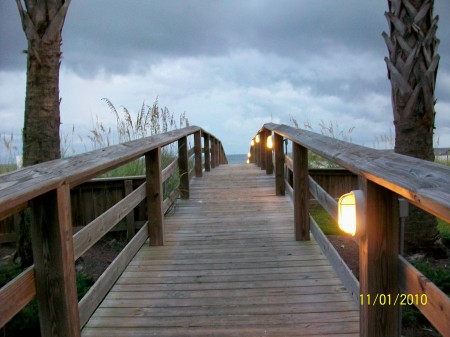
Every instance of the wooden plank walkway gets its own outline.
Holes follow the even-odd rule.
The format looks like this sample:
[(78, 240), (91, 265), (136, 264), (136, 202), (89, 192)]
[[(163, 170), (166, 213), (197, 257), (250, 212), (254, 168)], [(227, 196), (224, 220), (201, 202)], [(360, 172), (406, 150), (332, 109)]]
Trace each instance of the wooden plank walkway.
[(292, 204), (288, 197), (276, 197), (274, 191), (274, 178), (253, 165), (224, 165), (204, 174), (203, 178), (195, 178), (191, 183), (191, 198), (179, 202), (173, 212), (166, 219), (166, 245), (162, 247), (143, 246), (82, 331), (82, 336), (128, 336), (227, 336), (359, 336), (359, 313), (345, 289), (315, 241), (301, 242), (294, 241)]

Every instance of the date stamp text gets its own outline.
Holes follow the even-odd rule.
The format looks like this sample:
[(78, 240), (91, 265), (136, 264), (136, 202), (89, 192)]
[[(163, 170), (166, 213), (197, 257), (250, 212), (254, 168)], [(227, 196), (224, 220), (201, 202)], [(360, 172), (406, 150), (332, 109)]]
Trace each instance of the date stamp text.
[(364, 305), (373, 306), (378, 305), (385, 306), (383, 305), (393, 306), (397, 305), (404, 306), (409, 306), (413, 305), (418, 306), (425, 306), (428, 302), (428, 298), (426, 294), (403, 294), (402, 293), (393, 295), (389, 294), (360, 294), (360, 305)]

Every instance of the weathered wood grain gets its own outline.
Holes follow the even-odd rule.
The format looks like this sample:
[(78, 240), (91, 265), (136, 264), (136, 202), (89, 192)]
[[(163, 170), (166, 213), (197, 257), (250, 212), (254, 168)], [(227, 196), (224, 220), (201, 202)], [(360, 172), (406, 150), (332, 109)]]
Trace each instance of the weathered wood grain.
[[(398, 293), (398, 265), (399, 243), (399, 227), (398, 196), (391, 191), (368, 180), (364, 185), (366, 199), (364, 216), (365, 228), (359, 239), (359, 268), (360, 294), (364, 296), (375, 296), (379, 294), (391, 295), (394, 299)], [(362, 336), (397, 336), (399, 329), (399, 305), (374, 305), (365, 301), (360, 307), (361, 317), (360, 331)]]
[(160, 168), (161, 166), (161, 149), (157, 148), (147, 153), (145, 157), (146, 173), (146, 197), (147, 205), (148, 227), (148, 235), (150, 239), (150, 244), (156, 246), (164, 245), (164, 223), (163, 200), (162, 181)]
[(294, 206), (294, 212), (295, 234), (297, 240), (306, 241), (310, 240), (309, 210), (309, 200), (308, 161), (308, 149), (298, 144), (294, 143), (293, 146), (293, 163), (294, 179), (293, 188), (294, 196), (293, 200)]
[[(419, 302), (418, 308), (422, 313), (444, 337), (450, 336), (450, 301), (449, 297), (409, 263), (403, 257), (399, 256), (399, 287), (401, 292), (405, 294), (411, 294), (413, 297), (413, 302), (415, 303)], [(421, 301), (421, 296), (424, 295), (426, 299), (426, 306)], [(419, 299), (419, 301), (416, 301), (416, 294)]]
[(2, 327), (19, 312), (35, 297), (36, 293), (34, 271), (34, 266), (30, 266), (25, 270), (11, 282), (2, 287), (0, 293), (0, 327)]
[(93, 286), (89, 290), (78, 304), (80, 316), (80, 325), (84, 326), (91, 316), (92, 314), (125, 269), (127, 265), (147, 239), (148, 229), (146, 223), (133, 238), (127, 246), (121, 252), (108, 267)]
[(31, 227), (30, 234), (32, 241), (35, 275), (36, 296), (38, 304), (41, 334), (45, 336), (80, 336), (79, 316), (77, 302), (76, 274), (75, 272), (70, 201), (70, 190), (68, 185), (64, 184), (55, 190), (38, 197), (30, 203), (31, 213)]
[(264, 127), (275, 132), (284, 137), (299, 144), (353, 172), (404, 197), (417, 206), (445, 220), (450, 222), (450, 167), (390, 152), (384, 152), (331, 138), (305, 130), (295, 129), (288, 126), (269, 123), (264, 125)]
[(158, 247), (144, 245), (136, 255), (83, 329), (83, 336), (244, 336), (306, 336), (310, 335), (335, 336), (337, 332), (350, 336), (357, 336), (359, 329), (359, 312), (354, 307), (350, 297), (315, 241), (295, 241), (293, 207), (289, 198), (275, 195), (274, 178), (253, 165), (218, 166), (210, 172), (203, 172), (203, 178), (194, 178), (190, 186), (190, 199), (178, 201), (170, 214), (165, 219), (165, 245)]
[(183, 137), (198, 131), (201, 128), (194, 126), (193, 126), (113, 146), (83, 154), (67, 158), (52, 161), (28, 167), (11, 173), (0, 175), (0, 214), (53, 189), (64, 182), (72, 188), (81, 183), (133, 160), (139, 158), (149, 151), (169, 144)]
[(146, 182), (137, 189), (132, 192), (126, 197), (107, 211), (76, 233), (73, 238), (75, 259), (77, 259), (81, 256), (128, 214), (146, 197)]

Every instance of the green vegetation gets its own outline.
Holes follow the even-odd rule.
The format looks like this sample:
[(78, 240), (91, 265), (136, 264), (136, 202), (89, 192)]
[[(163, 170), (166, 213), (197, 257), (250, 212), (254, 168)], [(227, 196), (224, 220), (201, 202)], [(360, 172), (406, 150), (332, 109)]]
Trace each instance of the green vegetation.
[(443, 240), (443, 243), (450, 247), (450, 223), (448, 223), (440, 219), (438, 219), (438, 230)]
[(310, 209), (310, 213), (317, 223), (322, 231), (326, 235), (341, 235), (343, 232), (339, 228), (336, 222), (321, 205), (317, 204), (315, 205), (311, 205)]
[[(167, 107), (161, 108), (157, 98), (151, 106), (143, 103), (136, 114), (131, 113), (127, 108), (122, 106), (119, 110), (115, 106), (109, 99), (103, 98), (109, 109), (116, 119), (116, 125), (112, 127), (106, 125), (96, 116), (92, 128), (87, 136), (77, 135), (74, 126), (69, 134), (61, 134), (61, 157), (65, 157), (76, 154), (76, 149), (74, 147), (74, 139), (78, 139), (84, 146), (86, 152), (125, 142), (139, 139), (145, 137), (166, 132), (187, 126), (189, 122), (184, 112), (177, 118), (169, 111)], [(16, 139), (15, 134), (1, 134), (3, 151), (7, 156), (0, 165), (0, 174), (12, 171), (16, 169), (16, 157), (20, 152), (16, 145)], [(145, 164), (143, 159), (138, 159), (104, 174), (103, 177), (111, 177), (141, 175), (145, 173)], [(164, 147), (162, 153), (163, 168), (167, 166), (176, 156), (176, 144)]]
[[(96, 122), (88, 137), (92, 149), (97, 149), (116, 144), (139, 139), (152, 135), (163, 133), (182, 127), (188, 126), (189, 122), (184, 113), (180, 115), (178, 124), (174, 116), (166, 107), (160, 109), (157, 98), (151, 106), (143, 103), (140, 109), (134, 117), (128, 109), (124, 107), (119, 111), (109, 99), (103, 98), (108, 106), (110, 111), (116, 117), (116, 124), (115, 131), (106, 127), (96, 117)], [(103, 177), (135, 176), (145, 174), (145, 162), (143, 158), (139, 159), (117, 168), (104, 174)], [(176, 143), (162, 148), (162, 168), (164, 168), (172, 162), (177, 157), (175, 148)]]

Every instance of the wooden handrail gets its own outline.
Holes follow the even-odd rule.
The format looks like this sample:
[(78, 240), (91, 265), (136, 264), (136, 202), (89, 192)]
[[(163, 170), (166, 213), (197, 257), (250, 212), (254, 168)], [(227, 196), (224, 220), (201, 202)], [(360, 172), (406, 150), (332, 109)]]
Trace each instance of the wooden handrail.
[(417, 206), (450, 223), (450, 168), (442, 165), (390, 152), (384, 152), (328, 137), (305, 130), (300, 130), (284, 125), (269, 123), (263, 127), (289, 140), (305, 147), (323, 157), (365, 178), (402, 196)]
[[(276, 190), (277, 195), (281, 194), (279, 185), (284, 181), (284, 164), (293, 172), (295, 185), (297, 170), (304, 171), (296, 162), (295, 153), (299, 147), (310, 150), (358, 175), (366, 197), (366, 233), (359, 239), (360, 259), (360, 292), (363, 297), (369, 294), (374, 299), (378, 296), (391, 299), (392, 303), (370, 303), (366, 300), (361, 304), (360, 331), (361, 336), (395, 336), (399, 333), (398, 323), (399, 305), (392, 302), (398, 298), (399, 291), (417, 297), (423, 296), (434, 303), (430, 305), (416, 305), (419, 309), (436, 329), (445, 336), (450, 336), (450, 298), (398, 254), (399, 229), (398, 202), (398, 194), (413, 204), (446, 221), (450, 221), (450, 168), (445, 166), (389, 152), (383, 152), (331, 138), (308, 131), (268, 122), (258, 133), (265, 134), (267, 130), (274, 133), (275, 144)], [(335, 200), (309, 178), (309, 190), (329, 213), (335, 218), (337, 213)], [(284, 155), (281, 143), (285, 138), (294, 143), (294, 159)], [(307, 212), (307, 204), (297, 201), (299, 197), (287, 183), (287, 189), (294, 198), (294, 208), (303, 207), (302, 214)], [(357, 281), (350, 277), (345, 280), (354, 298)], [(262, 167), (258, 153), (266, 151), (262, 144), (250, 150), (256, 153), (256, 163)], [(310, 228), (324, 243), (326, 239), (315, 224)], [(337, 263), (343, 263), (341, 258)]]
[[(195, 147), (201, 147), (201, 137), (205, 138), (205, 164), (213, 156), (215, 165), (227, 163), (222, 142), (195, 125), (185, 128), (117, 145), (68, 158), (56, 160), (32, 166), (0, 176), (0, 219), (10, 216), (30, 206), (34, 215), (33, 232), (32, 236), (35, 264), (13, 280), (0, 290), (0, 326), (4, 325), (36, 295), (38, 299), (41, 324), (41, 332), (44, 337), (55, 335), (73, 337), (80, 336), (80, 327), (85, 324), (90, 315), (140, 246), (151, 234), (150, 241), (155, 244), (163, 244), (163, 215), (172, 202), (174, 193), (163, 203), (161, 185), (177, 169), (182, 168), (184, 177), (182, 189), (190, 188), (186, 178), (189, 174), (187, 160), (195, 153), (195, 165), (202, 164), (202, 148), (197, 148), (187, 151), (187, 136), (195, 135)], [(71, 232), (70, 189), (103, 173), (142, 157), (146, 158), (146, 171), (147, 181), (134, 191), (130, 191), (124, 199), (95, 219), (72, 238)], [(96, 242), (146, 197), (149, 221), (129, 243), (104, 274), (80, 303), (81, 316), (77, 305), (74, 266), (73, 262)], [(160, 161), (161, 148), (177, 141), (185, 154), (161, 171)], [(214, 153), (210, 153), (206, 139), (214, 144)], [(201, 169), (196, 168), (196, 175), (200, 176)], [(55, 293), (55, 285), (59, 291)]]

